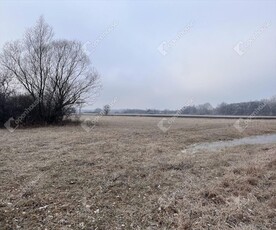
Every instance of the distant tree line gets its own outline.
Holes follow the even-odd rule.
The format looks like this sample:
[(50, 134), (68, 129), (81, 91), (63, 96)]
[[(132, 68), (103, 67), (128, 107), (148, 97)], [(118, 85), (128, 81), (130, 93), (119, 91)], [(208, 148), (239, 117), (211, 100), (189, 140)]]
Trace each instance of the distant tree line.
[(82, 104), (88, 96), (95, 91), (98, 85), (98, 75), (91, 66), (89, 58), (84, 51), (81, 42), (65, 40), (57, 40), (53, 38), (53, 32), (51, 27), (41, 17), (37, 22), (35, 26), (27, 30), (24, 36), (21, 40), (6, 43), (0, 55), (0, 125), (4, 124), (8, 119), (20, 119), (20, 123), (58, 123), (66, 116), (71, 114), (74, 110), (76, 105)]
[[(214, 108), (210, 103), (206, 103), (201, 105), (194, 106), (188, 106), (181, 109), (180, 114), (191, 115), (228, 115), (251, 116), (276, 116), (276, 97), (270, 99), (258, 101), (245, 102), (239, 103), (230, 103), (232, 104), (222, 103)], [(126, 109), (121, 111), (117, 111), (117, 113), (130, 114), (175, 114), (180, 112), (177, 110), (165, 110), (149, 109), (145, 110), (139, 109)]]

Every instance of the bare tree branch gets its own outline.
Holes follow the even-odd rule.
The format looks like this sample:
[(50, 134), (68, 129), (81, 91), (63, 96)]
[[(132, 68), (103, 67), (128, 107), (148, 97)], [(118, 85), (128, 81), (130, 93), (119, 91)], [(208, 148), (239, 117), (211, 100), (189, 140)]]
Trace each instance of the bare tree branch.
[(82, 44), (76, 41), (60, 40), (53, 40), (53, 29), (44, 21), (43, 17), (40, 17), (35, 26), (27, 30), (24, 37), (21, 41), (12, 42), (6, 44), (0, 57), (0, 62), (3, 67), (7, 71), (18, 80), (25, 89), (35, 100), (39, 98), (39, 112), (40, 118), (49, 122), (54, 122), (61, 119), (66, 111), (70, 110), (76, 103), (83, 102), (87, 95), (95, 91), (99, 76), (91, 67), (90, 61), (88, 57), (82, 49)]

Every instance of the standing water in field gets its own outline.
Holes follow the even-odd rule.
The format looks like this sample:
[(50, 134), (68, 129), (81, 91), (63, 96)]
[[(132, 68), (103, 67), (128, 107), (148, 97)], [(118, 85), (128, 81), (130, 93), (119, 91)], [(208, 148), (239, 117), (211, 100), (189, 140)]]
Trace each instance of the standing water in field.
[(271, 144), (276, 143), (276, 134), (272, 134), (270, 135), (261, 135), (231, 140), (227, 141), (207, 142), (202, 143), (198, 144), (194, 144), (189, 146), (183, 150), (182, 149), (182, 153), (185, 153), (190, 152), (194, 153), (201, 150), (218, 150), (223, 148), (232, 147), (243, 145), (247, 145), (264, 144)]

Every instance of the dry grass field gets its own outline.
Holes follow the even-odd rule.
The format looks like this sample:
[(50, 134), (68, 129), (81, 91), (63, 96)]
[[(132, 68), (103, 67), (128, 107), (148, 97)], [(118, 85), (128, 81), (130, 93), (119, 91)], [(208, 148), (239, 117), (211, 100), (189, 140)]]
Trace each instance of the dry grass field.
[(194, 154), (180, 152), (186, 147), (194, 143), (225, 140), (260, 134), (276, 133), (276, 121), (253, 121), (242, 134), (233, 127), (234, 120), (210, 119), (177, 119), (168, 132), (164, 133), (156, 126), (161, 118), (121, 117), (103, 117), (95, 128), (88, 133), (79, 126), (68, 126), (18, 129), (9, 134), (5, 129), (0, 130), (0, 230), (17, 229), (99, 229), (249, 229), (276, 229), (276, 144), (238, 146), (215, 151), (204, 151)]

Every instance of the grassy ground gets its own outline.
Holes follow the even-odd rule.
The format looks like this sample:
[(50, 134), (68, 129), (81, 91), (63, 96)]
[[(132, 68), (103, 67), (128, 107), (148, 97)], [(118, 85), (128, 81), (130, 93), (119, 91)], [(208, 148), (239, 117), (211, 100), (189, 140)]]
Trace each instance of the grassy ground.
[(258, 134), (276, 133), (276, 121), (253, 121), (242, 134), (233, 127), (234, 120), (184, 119), (177, 119), (170, 129), (164, 133), (156, 126), (161, 118), (104, 117), (100, 119), (99, 124), (88, 133), (78, 126), (51, 127), (26, 129), (18, 129), (12, 134), (3, 129), (0, 132), (0, 229), (151, 229), (276, 229), (276, 184), (276, 144), (233, 147), (218, 151), (203, 151), (197, 154), (181, 153), (185, 146), (200, 142), (225, 140)]

